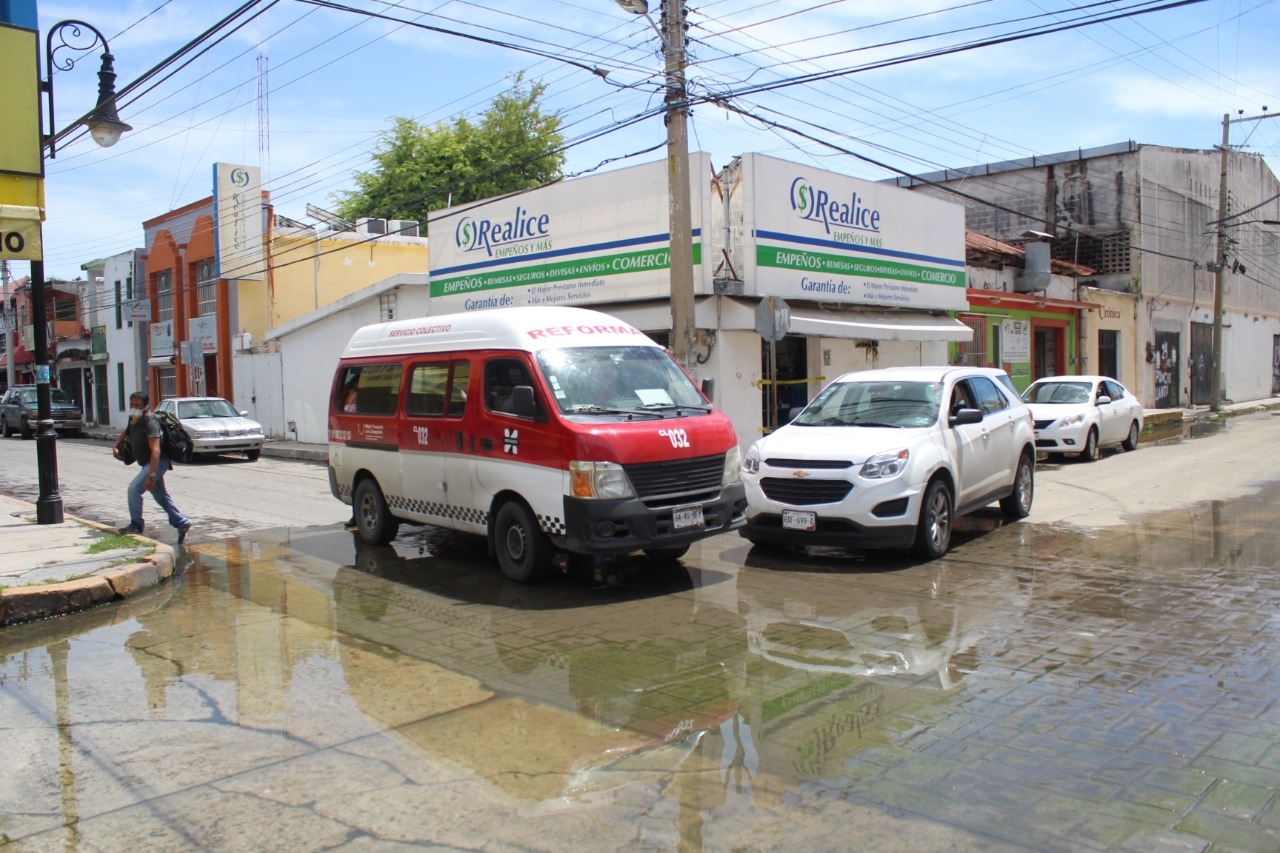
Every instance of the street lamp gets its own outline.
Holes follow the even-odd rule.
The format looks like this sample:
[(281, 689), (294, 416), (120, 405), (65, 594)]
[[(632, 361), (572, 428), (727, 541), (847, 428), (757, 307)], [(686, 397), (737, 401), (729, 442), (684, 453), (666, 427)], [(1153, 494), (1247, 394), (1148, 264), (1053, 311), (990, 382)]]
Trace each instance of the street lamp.
[(692, 375), (696, 370), (696, 335), (692, 246), (692, 227), (687, 127), (688, 105), (685, 75), (685, 12), (682, 0), (662, 0), (664, 31), (657, 27), (648, 13), (648, 0), (615, 0), (620, 7), (631, 14), (643, 15), (660, 37), (665, 60), (666, 90), (665, 98), (668, 160), (670, 275), (670, 298), (672, 318), (671, 349), (677, 361)]
[[(55, 157), (57, 139), (77, 124), (86, 124), (94, 140), (102, 147), (114, 146), (122, 133), (133, 128), (120, 121), (117, 113), (113, 59), (106, 38), (95, 28), (81, 21), (67, 20), (53, 25), (48, 32), (44, 57), (46, 77), (39, 82), (40, 91), (48, 95), (48, 133), (40, 141), (51, 159)], [(56, 524), (63, 522), (63, 504), (58, 484), (56, 432), (53, 426), (51, 401), (47, 319), (43, 251), (41, 247), (40, 256), (30, 262), (38, 427), (36, 431), (39, 490), (37, 502), (37, 523)], [(102, 65), (99, 74), (99, 94), (97, 103), (91, 112), (59, 134), (55, 130), (53, 69), (70, 70), (76, 64), (76, 57), (66, 56), (56, 65), (55, 55), (65, 50), (82, 53), (92, 50), (100, 40), (103, 46)], [(87, 44), (78, 44), (84, 29), (95, 35)], [(55, 35), (60, 42), (54, 45)]]

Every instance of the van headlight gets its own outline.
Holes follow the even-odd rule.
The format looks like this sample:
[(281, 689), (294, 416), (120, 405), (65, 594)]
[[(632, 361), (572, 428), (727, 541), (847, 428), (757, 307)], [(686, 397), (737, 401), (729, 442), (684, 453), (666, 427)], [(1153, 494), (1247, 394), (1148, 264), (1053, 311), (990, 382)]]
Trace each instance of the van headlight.
[(863, 465), (860, 472), (861, 476), (870, 479), (886, 479), (898, 476), (905, 470), (909, 457), (909, 449), (896, 450), (877, 454), (868, 459)]
[(622, 466), (612, 462), (571, 461), (569, 466), (571, 481), (570, 490), (574, 497), (597, 499), (619, 499), (635, 497), (635, 493)]
[(727, 485), (739, 482), (741, 479), (742, 467), (742, 460), (740, 448), (735, 444), (726, 452), (722, 477), (723, 484)]

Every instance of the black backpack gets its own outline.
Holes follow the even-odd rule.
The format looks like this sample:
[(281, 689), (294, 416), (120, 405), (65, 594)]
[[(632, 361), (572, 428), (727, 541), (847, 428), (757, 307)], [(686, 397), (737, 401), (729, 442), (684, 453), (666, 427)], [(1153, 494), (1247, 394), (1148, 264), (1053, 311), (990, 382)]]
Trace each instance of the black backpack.
[(165, 412), (158, 412), (153, 414), (161, 429), (162, 433), (160, 443), (162, 454), (168, 458), (172, 464), (191, 462), (194, 456), (194, 447), (191, 439), (176, 419), (171, 415)]

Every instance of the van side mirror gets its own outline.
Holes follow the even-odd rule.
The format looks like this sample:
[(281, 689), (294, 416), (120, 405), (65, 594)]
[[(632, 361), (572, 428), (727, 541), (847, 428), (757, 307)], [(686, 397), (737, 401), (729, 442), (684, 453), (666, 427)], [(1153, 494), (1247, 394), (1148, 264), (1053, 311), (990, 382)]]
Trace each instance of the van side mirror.
[(702, 392), (707, 399), (714, 402), (714, 396), (715, 380), (711, 378), (704, 378), (701, 384), (701, 388)]
[(527, 385), (520, 385), (512, 388), (512, 414), (520, 417), (532, 419), (536, 417), (537, 411), (536, 400), (533, 388)]

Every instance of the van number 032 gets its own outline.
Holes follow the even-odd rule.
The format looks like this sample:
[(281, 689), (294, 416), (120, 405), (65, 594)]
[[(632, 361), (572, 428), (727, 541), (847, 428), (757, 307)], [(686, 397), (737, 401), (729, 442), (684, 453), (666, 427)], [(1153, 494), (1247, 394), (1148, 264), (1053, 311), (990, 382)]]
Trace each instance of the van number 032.
[(686, 431), (682, 429), (672, 429), (670, 430), (659, 430), (657, 434), (667, 437), (674, 448), (685, 448), (690, 447)]

